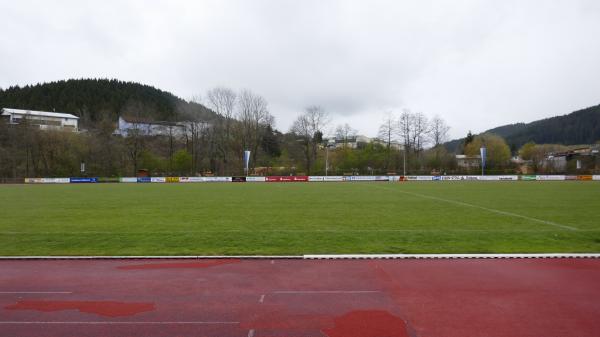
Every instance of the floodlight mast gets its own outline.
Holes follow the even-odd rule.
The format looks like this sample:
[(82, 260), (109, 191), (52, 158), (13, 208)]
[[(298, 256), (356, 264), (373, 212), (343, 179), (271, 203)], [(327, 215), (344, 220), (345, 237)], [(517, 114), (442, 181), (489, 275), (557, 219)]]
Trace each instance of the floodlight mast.
[(403, 176), (406, 177), (406, 146), (403, 146)]

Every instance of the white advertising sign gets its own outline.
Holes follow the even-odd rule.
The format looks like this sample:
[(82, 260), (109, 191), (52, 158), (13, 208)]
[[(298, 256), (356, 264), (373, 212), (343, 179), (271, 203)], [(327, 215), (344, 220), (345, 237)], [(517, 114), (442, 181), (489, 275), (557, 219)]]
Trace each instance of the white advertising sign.
[(536, 178), (536, 180), (543, 181), (561, 181), (565, 180), (565, 176), (563, 175), (537, 175)]
[(266, 177), (256, 177), (252, 176), (254, 177), (246, 177), (246, 182), (264, 182), (266, 181)]

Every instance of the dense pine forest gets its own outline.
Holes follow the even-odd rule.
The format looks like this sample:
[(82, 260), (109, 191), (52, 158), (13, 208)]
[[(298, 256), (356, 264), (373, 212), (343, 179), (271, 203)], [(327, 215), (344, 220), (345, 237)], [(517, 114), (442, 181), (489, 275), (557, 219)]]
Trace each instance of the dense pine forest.
[(80, 122), (84, 128), (105, 119), (116, 120), (119, 115), (140, 114), (149, 119), (171, 121), (192, 117), (204, 120), (215, 119), (215, 114), (201, 104), (186, 101), (169, 93), (150, 86), (137, 83), (103, 79), (73, 79), (67, 80), (26, 86), (22, 87), (14, 86), (0, 91), (0, 107), (33, 110), (65, 112), (73, 114), (81, 118)]
[[(536, 121), (529, 123), (519, 123), (502, 126), (485, 131), (484, 133), (491, 133), (503, 136), (513, 152), (528, 142), (533, 142), (539, 144), (558, 144), (569, 145), (592, 144), (600, 140), (600, 104), (599, 105), (576, 111), (566, 115), (553, 117)], [(446, 143), (447, 149), (452, 152), (460, 151), (461, 144), (463, 144), (465, 139), (463, 138)]]

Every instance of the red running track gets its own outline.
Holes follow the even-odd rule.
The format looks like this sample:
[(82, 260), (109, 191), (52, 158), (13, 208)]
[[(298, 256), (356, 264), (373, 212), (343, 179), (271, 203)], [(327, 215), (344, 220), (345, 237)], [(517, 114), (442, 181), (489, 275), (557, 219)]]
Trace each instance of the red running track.
[(267, 337), (433, 337), (474, 336), (505, 337), (600, 336), (600, 259), (542, 259), (458, 260), (81, 260), (56, 260), (0, 261), (0, 336), (20, 337), (71, 336), (86, 337), (122, 336)]

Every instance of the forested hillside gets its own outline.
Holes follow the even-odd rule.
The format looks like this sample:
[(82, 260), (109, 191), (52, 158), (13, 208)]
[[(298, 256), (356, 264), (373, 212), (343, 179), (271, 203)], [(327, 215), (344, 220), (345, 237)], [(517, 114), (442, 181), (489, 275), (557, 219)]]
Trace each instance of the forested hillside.
[[(540, 120), (529, 123), (520, 123), (501, 126), (493, 129), (488, 130), (482, 133), (493, 133), (504, 137), (513, 151), (519, 148), (524, 144), (528, 142), (534, 142), (538, 144), (562, 144), (566, 145), (587, 144), (591, 144), (600, 140), (600, 105), (595, 106), (573, 112), (569, 114)], [(460, 152), (464, 138), (451, 141), (445, 144), (447, 149), (452, 152)]]
[(33, 85), (10, 87), (4, 90), (0, 89), (0, 107), (34, 110), (65, 112), (79, 116), (84, 127), (92, 126), (96, 122), (107, 119), (115, 121), (119, 115), (135, 114), (141, 117), (157, 120), (177, 120), (189, 118), (208, 120), (215, 118), (215, 114), (204, 106), (199, 104), (183, 100), (170, 93), (150, 86), (137, 83), (103, 79), (73, 79), (69, 80)]

